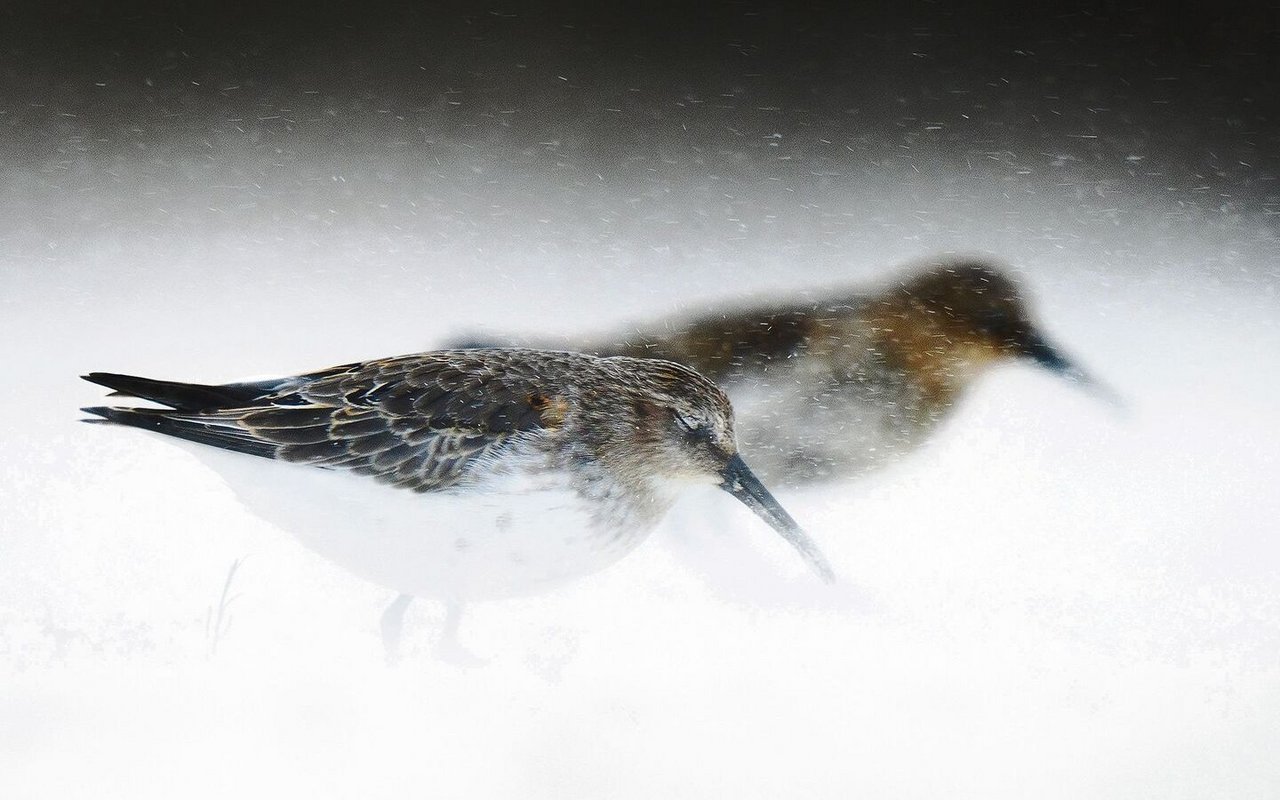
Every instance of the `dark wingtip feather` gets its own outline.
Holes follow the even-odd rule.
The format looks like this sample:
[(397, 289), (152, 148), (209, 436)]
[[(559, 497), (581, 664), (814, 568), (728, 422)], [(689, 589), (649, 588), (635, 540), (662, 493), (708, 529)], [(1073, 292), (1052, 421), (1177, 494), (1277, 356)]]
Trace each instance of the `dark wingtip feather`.
[(166, 409), (142, 409), (107, 407), (85, 407), (81, 411), (102, 418), (82, 420), (90, 423), (123, 425), (142, 429), (218, 448), (266, 458), (275, 458), (279, 447), (274, 443), (257, 439), (246, 431), (204, 423)]
[(114, 384), (121, 379), (130, 380), (131, 376), (102, 372), (89, 372), (91, 373), (80, 375), (81, 379), (85, 380), (92, 383), (114, 389), (117, 388)]
[(258, 382), (209, 385), (160, 380), (106, 372), (92, 372), (81, 376), (84, 380), (114, 390), (112, 396), (136, 397), (171, 407), (175, 410), (197, 412), (233, 408), (249, 404), (274, 391), (282, 384), (281, 379)]
[(169, 385), (169, 382), (158, 381), (129, 375), (105, 372), (91, 372), (80, 377), (87, 381), (114, 390), (111, 395), (116, 396), (138, 397), (150, 400), (144, 392), (149, 387), (160, 387)]
[(106, 423), (128, 425), (136, 427), (154, 428), (159, 426), (148, 416), (134, 409), (96, 406), (98, 407), (84, 407), (80, 409), (84, 413), (96, 416), (101, 419), (87, 419), (82, 421), (91, 423), (102, 424)]
[(90, 424), (113, 424), (109, 416), (110, 409), (102, 407), (86, 407), (79, 410), (85, 414), (96, 415), (95, 418), (85, 418), (78, 421)]
[(116, 410), (108, 407), (83, 407), (78, 410), (84, 413), (99, 417), (102, 419), (86, 419), (80, 421), (95, 423), (111, 422), (113, 414)]

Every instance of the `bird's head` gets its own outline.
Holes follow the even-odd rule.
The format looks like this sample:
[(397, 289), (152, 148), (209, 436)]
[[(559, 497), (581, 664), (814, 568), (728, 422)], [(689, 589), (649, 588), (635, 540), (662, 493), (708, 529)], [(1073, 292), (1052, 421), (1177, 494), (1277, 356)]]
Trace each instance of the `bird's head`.
[(874, 306), (872, 324), (881, 348), (897, 366), (912, 375), (935, 400), (949, 401), (975, 378), (1000, 363), (1019, 360), (1030, 361), (1058, 375), (1099, 391), (1103, 387), (1053, 345), (1036, 323), (1016, 284), (1009, 276), (987, 264), (974, 261), (958, 261), (937, 266), (895, 285), (878, 299)]
[(598, 456), (625, 484), (644, 488), (655, 497), (672, 496), (680, 484), (701, 483), (716, 485), (735, 496), (791, 543), (824, 579), (831, 580), (832, 572), (819, 550), (746, 465), (738, 452), (731, 404), (721, 388), (692, 369), (667, 361), (618, 357), (602, 360), (626, 377), (613, 385), (627, 387), (603, 401), (597, 411), (599, 431), (605, 434)]

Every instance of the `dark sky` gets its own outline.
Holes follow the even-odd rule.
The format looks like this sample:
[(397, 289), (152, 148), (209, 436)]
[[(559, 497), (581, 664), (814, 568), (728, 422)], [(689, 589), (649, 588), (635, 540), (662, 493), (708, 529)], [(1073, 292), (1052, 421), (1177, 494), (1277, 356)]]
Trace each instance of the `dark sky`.
[(1, 12), (0, 126), (6, 162), (27, 165), (149, 157), (190, 158), (223, 148), (270, 146), (298, 157), (315, 148), (355, 152), (397, 145), (409, 151), (440, 141), (481, 148), (518, 169), (538, 170), (544, 157), (572, 161), (586, 170), (612, 171), (641, 160), (664, 161), (686, 171), (729, 170), (748, 179), (784, 154), (818, 176), (862, 163), (905, 158), (914, 170), (973, 168), (974, 154), (1061, 155), (1100, 175), (1133, 169), (1135, 157), (1160, 182), (1208, 182), (1264, 209), (1276, 209), (1280, 133), (1276, 49), (1280, 3), (1083, 3), (1071, 14), (1023, 8), (1031, 3), (930, 3), (787, 5), (756, 3), (158, 3), (12, 3)]

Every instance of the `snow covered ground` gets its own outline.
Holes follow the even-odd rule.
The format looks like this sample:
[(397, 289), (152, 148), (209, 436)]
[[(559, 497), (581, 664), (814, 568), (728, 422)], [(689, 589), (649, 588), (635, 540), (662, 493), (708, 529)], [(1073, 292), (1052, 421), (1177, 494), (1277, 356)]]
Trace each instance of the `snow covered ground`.
[[(1114, 141), (1063, 138), (977, 168), (877, 160), (879, 143), (770, 130), (768, 118), (744, 133), (749, 159), (699, 155), (696, 142), (610, 171), (558, 142), (519, 149), (461, 132), (412, 143), (370, 123), (364, 142), (328, 147), (267, 119), (241, 137), (229, 126), (203, 140), (147, 138), (146, 151), (106, 158), (65, 153), (7, 166), (0, 201), (0, 419), (0, 793), (7, 797), (810, 797), (1265, 798), (1280, 784), (1274, 744), (1280, 736), (1280, 420), (1280, 252), (1274, 210), (1171, 171), (1164, 184), (1124, 165), (1178, 155), (1129, 151)], [(991, 375), (924, 452), (865, 482), (777, 494), (831, 557), (842, 579), (834, 589), (816, 585), (787, 547), (722, 492), (688, 497), (651, 541), (614, 569), (542, 597), (471, 607), (460, 635), (489, 664), (469, 669), (436, 662), (430, 651), (443, 611), (424, 602), (409, 611), (403, 662), (384, 666), (376, 623), (392, 594), (341, 572), (245, 512), (215, 477), (182, 451), (136, 432), (79, 425), (77, 408), (101, 399), (78, 375), (94, 369), (215, 382), (419, 350), (475, 329), (588, 333), (715, 300), (876, 279), (912, 260), (947, 252), (988, 253), (1018, 267), (1052, 336), (1128, 401), (1123, 413), (1028, 367)], [(810, 167), (829, 146), (861, 172), (816, 176)]]

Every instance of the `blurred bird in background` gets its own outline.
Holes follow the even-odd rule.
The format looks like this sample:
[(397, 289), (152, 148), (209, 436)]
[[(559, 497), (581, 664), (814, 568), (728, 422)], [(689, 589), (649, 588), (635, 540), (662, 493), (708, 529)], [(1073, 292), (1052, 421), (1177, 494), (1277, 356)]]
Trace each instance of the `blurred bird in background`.
[(667, 359), (688, 365), (720, 384), (734, 402), (741, 450), (765, 480), (791, 486), (861, 475), (891, 462), (921, 446), (982, 376), (1001, 364), (1021, 361), (1038, 365), (1113, 401), (1115, 396), (1065, 355), (1042, 331), (1015, 282), (1002, 268), (983, 260), (961, 259), (935, 262), (873, 290), (836, 291), (817, 298), (748, 306), (735, 305), (648, 324), (628, 333), (572, 340), (561, 345), (589, 353)]

